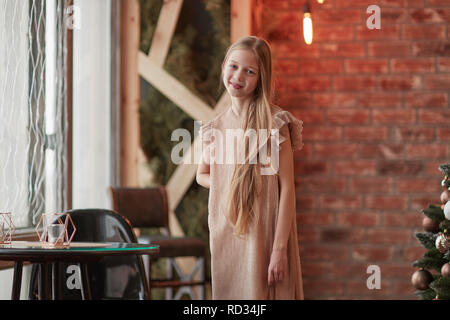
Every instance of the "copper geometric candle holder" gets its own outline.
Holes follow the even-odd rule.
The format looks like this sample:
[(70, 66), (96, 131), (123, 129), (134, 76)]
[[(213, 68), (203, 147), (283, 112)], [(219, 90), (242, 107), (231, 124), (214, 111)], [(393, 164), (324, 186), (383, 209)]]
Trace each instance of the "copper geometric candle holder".
[(15, 231), (15, 227), (12, 221), (12, 215), (9, 211), (8, 213), (0, 213), (0, 244), (11, 244), (12, 240), (12, 237)]
[[(58, 247), (69, 247), (72, 240), (75, 234), (76, 230), (75, 224), (69, 214), (56, 213), (54, 214), (47, 214), (43, 213), (40, 218), (35, 228), (37, 235), (38, 233), (39, 240), (44, 247), (48, 247), (53, 248)], [(73, 228), (69, 236), (69, 234), (69, 222)], [(42, 231), (39, 230), (39, 228), (42, 224)]]

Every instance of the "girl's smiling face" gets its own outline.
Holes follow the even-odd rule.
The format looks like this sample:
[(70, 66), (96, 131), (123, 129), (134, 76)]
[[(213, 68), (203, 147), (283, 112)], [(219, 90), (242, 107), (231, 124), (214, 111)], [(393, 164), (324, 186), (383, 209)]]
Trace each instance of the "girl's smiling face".
[(259, 70), (256, 58), (252, 51), (243, 49), (236, 49), (231, 52), (223, 67), (223, 82), (228, 92), (232, 97), (239, 98), (248, 98), (252, 96), (255, 89), (258, 84), (259, 76)]

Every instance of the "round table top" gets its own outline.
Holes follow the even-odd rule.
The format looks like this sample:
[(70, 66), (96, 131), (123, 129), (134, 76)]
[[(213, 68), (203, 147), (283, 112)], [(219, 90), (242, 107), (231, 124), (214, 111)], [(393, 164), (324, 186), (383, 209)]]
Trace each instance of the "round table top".
[(4, 244), (0, 244), (0, 260), (15, 261), (49, 261), (72, 260), (70, 261), (87, 260), (94, 258), (98, 259), (107, 256), (118, 256), (144, 254), (153, 255), (159, 253), (159, 246), (152, 244), (126, 243), (108, 242), (101, 243), (95, 242), (90, 243), (84, 242), (71, 242), (69, 246), (57, 247), (52, 247), (46, 244), (40, 242), (18, 241), (13, 241), (10, 243)]

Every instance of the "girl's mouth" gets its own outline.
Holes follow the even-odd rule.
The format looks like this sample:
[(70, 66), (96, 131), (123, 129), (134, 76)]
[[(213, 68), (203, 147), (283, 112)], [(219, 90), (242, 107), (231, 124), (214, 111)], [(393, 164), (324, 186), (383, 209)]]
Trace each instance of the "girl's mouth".
[(238, 90), (242, 88), (244, 86), (242, 86), (238, 84), (232, 83), (230, 81), (231, 86), (235, 89)]

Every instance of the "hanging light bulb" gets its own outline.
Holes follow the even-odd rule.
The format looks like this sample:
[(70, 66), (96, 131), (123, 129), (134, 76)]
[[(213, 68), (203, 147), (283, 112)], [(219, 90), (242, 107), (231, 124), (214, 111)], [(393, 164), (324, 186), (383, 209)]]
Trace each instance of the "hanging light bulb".
[(324, 0), (318, 0), (316, 1), (320, 4), (323, 4), (324, 2)]
[(308, 2), (306, 2), (303, 7), (304, 16), (303, 17), (303, 33), (304, 39), (306, 44), (310, 45), (312, 43), (313, 37), (313, 27), (312, 23), (310, 7)]

